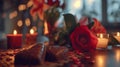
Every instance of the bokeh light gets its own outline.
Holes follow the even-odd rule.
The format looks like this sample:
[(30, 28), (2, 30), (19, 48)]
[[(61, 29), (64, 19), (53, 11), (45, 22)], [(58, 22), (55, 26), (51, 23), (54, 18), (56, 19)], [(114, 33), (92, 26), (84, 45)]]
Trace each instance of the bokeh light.
[(23, 24), (22, 20), (18, 20), (17, 24), (20, 28)]
[(30, 0), (27, 4), (27, 6), (28, 8), (32, 6), (33, 4), (34, 3)]
[(26, 9), (26, 5), (25, 4), (21, 4), (20, 6), (19, 4), (18, 10), (21, 11), (25, 10)]
[(18, 14), (17, 11), (14, 11), (9, 14), (9, 18), (11, 19), (15, 18)]
[(29, 18), (26, 18), (25, 21), (26, 26), (30, 26), (31, 22)]

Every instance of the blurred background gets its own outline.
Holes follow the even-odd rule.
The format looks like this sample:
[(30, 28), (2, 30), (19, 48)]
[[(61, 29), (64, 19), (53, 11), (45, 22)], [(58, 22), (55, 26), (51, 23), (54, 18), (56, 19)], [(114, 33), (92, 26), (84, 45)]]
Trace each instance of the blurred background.
[[(61, 14), (62, 16), (62, 13), (70, 13), (76, 16), (77, 20), (78, 22), (80, 18), (85, 15), (97, 18), (106, 28), (107, 29), (111, 31), (111, 30), (115, 31), (113, 30), (119, 30), (120, 24), (120, 0), (59, 0), (61, 4), (65, 3), (65, 7), (66, 8), (62, 9)], [(32, 0), (0, 0), (0, 33), (4, 33), (6, 34), (11, 33), (13, 29), (23, 30), (22, 32), (30, 29), (31, 28), (35, 28), (33, 29), (38, 30), (41, 23), (40, 22), (42, 21), (37, 18), (31, 16), (30, 11), (31, 8), (33, 4), (31, 1)], [(21, 31), (17, 31), (20, 33), (21, 33)], [(46, 2), (48, 1), (46, 0), (45, 0)]]

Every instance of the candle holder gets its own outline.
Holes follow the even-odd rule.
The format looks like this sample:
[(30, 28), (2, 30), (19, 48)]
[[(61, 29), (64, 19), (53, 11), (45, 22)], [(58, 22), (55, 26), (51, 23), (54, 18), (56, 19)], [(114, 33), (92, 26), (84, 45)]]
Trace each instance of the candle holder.
[(112, 45), (116, 46), (120, 46), (120, 32), (113, 32), (112, 35), (113, 37), (111, 41), (112, 41)]
[(108, 43), (109, 39), (108, 41), (109, 35), (110, 34), (106, 34), (100, 33), (101, 34), (97, 34), (98, 40), (97, 47), (95, 48), (107, 48)]
[(120, 32), (115, 32), (117, 33), (113, 33), (113, 35), (118, 42), (120, 43)]

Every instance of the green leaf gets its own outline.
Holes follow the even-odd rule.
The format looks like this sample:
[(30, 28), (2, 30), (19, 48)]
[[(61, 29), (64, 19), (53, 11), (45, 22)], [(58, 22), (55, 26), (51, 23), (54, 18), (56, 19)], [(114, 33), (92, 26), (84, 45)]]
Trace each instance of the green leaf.
[(68, 13), (69, 14), (64, 14), (64, 18), (66, 26), (68, 32), (71, 33), (73, 31), (77, 24), (75, 19), (75, 15), (74, 17), (73, 15)]

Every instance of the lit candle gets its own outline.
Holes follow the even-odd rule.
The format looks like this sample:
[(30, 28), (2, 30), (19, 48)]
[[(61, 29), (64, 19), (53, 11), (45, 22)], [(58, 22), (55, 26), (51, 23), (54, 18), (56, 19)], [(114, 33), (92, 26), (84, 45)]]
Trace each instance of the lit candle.
[(114, 36), (120, 43), (120, 32), (117, 32), (115, 36)]
[(103, 37), (103, 34), (100, 34), (98, 39), (97, 48), (106, 48), (108, 44), (108, 39)]
[(14, 29), (13, 34), (7, 34), (7, 47), (10, 48), (14, 48), (12, 49), (17, 48), (23, 47), (22, 46), (22, 34), (17, 34), (17, 31), (15, 30)]
[(27, 34), (26, 37), (26, 45), (30, 45), (36, 43), (37, 41), (37, 33), (35, 33), (34, 29), (30, 29), (30, 34)]
[(45, 26), (44, 31), (45, 36), (46, 35), (49, 34), (47, 22), (44, 22), (44, 28)]

